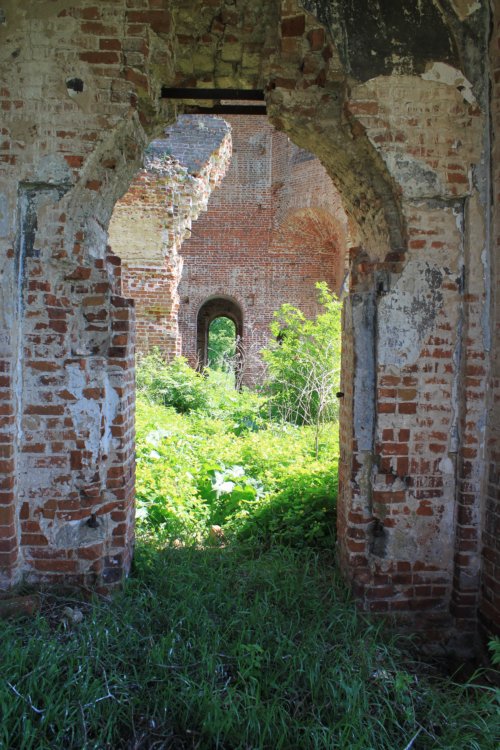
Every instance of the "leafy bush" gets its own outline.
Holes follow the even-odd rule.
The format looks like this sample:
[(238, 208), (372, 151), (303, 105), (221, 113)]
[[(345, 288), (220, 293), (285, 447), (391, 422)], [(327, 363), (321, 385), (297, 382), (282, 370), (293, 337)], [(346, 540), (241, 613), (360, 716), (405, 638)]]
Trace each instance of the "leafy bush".
[(233, 374), (208, 368), (201, 374), (189, 366), (185, 358), (177, 357), (170, 364), (166, 363), (157, 347), (149, 354), (140, 358), (137, 363), (136, 372), (137, 393), (151, 402), (173, 408), (180, 414), (197, 413), (202, 417), (209, 415), (216, 418), (232, 420), (235, 434), (239, 434), (247, 430), (256, 430), (261, 428), (267, 418), (266, 398), (246, 388), (235, 390)]
[(233, 374), (233, 387), (234, 385), (234, 377), (236, 350), (236, 328), (234, 322), (226, 317), (219, 317), (212, 321), (209, 328), (208, 345), (208, 366), (212, 369), (220, 370)]
[(299, 548), (316, 548), (327, 547), (333, 550), (335, 539), (337, 488), (337, 470), (325, 471), (324, 465), (318, 463), (302, 469), (296, 466), (289, 467), (280, 478), (280, 489), (249, 508), (241, 508), (233, 522), (237, 529), (238, 539), (267, 548), (277, 545)]
[(333, 536), (336, 490), (336, 463), (338, 452), (336, 429), (332, 426), (320, 447), (320, 457), (315, 459), (313, 429), (288, 425), (262, 424), (260, 430), (242, 429), (234, 419), (234, 412), (223, 418), (192, 412), (181, 416), (172, 409), (150, 404), (139, 396), (137, 403), (137, 513), (139, 529), (166, 539), (203, 540), (209, 533), (212, 524), (221, 525), (227, 538), (234, 536), (268, 546), (280, 542), (295, 546), (333, 544)]
[(268, 419), (267, 406), (267, 399), (262, 395), (251, 391), (244, 386), (238, 390), (234, 388), (234, 379), (232, 374), (206, 368), (205, 374), (209, 398), (209, 412), (212, 417), (233, 421), (232, 428), (236, 436), (248, 430), (255, 431), (264, 427)]
[(335, 424), (326, 429), (321, 444), (313, 427), (270, 422), (265, 398), (246, 389), (238, 391), (230, 384), (226, 373), (207, 369), (203, 377), (189, 368), (185, 360), (179, 359), (167, 366), (157, 351), (142, 359), (138, 366), (139, 395), (137, 401), (137, 516), (139, 529), (167, 540), (200, 541), (208, 537), (212, 525), (222, 525), (226, 541), (230, 537), (269, 547), (276, 543), (300, 547), (333, 545), (336, 492), (335, 466), (338, 454), (337, 428)]
[(489, 647), (491, 654), (491, 659), (493, 664), (500, 667), (500, 637), (496, 636), (489, 641)]
[(198, 488), (200, 495), (206, 503), (209, 510), (208, 524), (222, 525), (230, 518), (239, 512), (242, 505), (251, 504), (264, 495), (264, 489), (261, 481), (246, 474), (245, 468), (240, 465), (227, 466), (216, 464), (205, 464), (202, 468)]
[(185, 413), (195, 410), (200, 410), (208, 407), (209, 397), (206, 381), (203, 376), (188, 365), (187, 360), (183, 357), (177, 357), (170, 364), (166, 363), (158, 349), (153, 349), (150, 354), (144, 356), (139, 360), (136, 372), (137, 391), (146, 395), (151, 399), (166, 406), (171, 406), (180, 413)]
[(317, 426), (337, 418), (338, 406), (336, 392), (339, 386), (340, 370), (341, 324), (341, 302), (330, 293), (325, 283), (317, 283), (320, 304), (324, 311), (313, 320), (308, 320), (298, 308), (285, 303), (275, 314), (271, 329), (274, 339), (261, 353), (268, 366), (268, 377), (266, 386), (274, 413), (284, 420), (297, 424), (312, 424)]

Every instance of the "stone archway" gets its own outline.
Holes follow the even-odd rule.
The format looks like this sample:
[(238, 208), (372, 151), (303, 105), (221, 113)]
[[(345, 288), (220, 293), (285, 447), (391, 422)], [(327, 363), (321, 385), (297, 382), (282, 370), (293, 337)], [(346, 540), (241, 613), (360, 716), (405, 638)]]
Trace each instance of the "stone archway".
[(244, 335), (243, 314), (241, 306), (233, 299), (225, 297), (217, 297), (206, 300), (198, 310), (197, 319), (197, 361), (200, 368), (205, 367), (208, 363), (209, 328), (212, 322), (218, 318), (223, 317), (230, 319), (234, 323), (235, 329), (235, 338), (238, 343), (238, 348), (244, 349)]
[[(133, 538), (133, 310), (120, 291), (118, 259), (106, 253), (107, 229), (113, 206), (137, 171), (144, 148), (180, 110), (174, 102), (161, 102), (161, 85), (264, 89), (270, 119), (299, 145), (317, 155), (340, 190), (353, 227), (349, 291), (345, 307), (343, 431), (338, 547), (342, 566), (362, 604), (371, 611), (393, 613), (410, 625), (450, 634), (455, 626), (469, 634), (474, 631), (478, 609), (491, 632), (499, 612), (497, 551), (489, 531), (497, 516), (498, 455), (496, 433), (487, 429), (486, 385), (490, 382), (493, 402), (498, 383), (488, 380), (490, 351), (497, 346), (490, 319), (490, 255), (488, 137), (488, 86), (499, 53), (494, 51), (487, 68), (488, 3), (451, 3), (439, 14), (433, 1), (381, 3), (324, 1), (212, 3), (197, 1), (133, 8), (123, 1), (98, 5), (83, 2), (71, 7), (9, 4), (0, 39), (10, 64), (2, 70), (3, 140), (2, 144), (0, 368), (2, 380), (2, 456), (0, 554), (3, 586), (20, 579), (115, 584), (129, 567)], [(377, 21), (372, 46), (366, 44), (360, 16)], [(414, 46), (432, 21), (428, 44)], [(487, 488), (489, 507), (483, 508), (483, 488)]]

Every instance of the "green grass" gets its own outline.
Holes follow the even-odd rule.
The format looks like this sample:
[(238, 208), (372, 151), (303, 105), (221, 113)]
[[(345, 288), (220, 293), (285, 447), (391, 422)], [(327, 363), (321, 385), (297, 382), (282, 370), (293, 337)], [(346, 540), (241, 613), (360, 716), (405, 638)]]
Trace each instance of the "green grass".
[[(312, 428), (269, 424), (261, 415), (261, 402), (250, 394), (219, 393), (208, 414), (194, 411), (181, 415), (168, 408), (139, 399), (137, 415), (139, 540), (131, 577), (111, 601), (41, 594), (43, 606), (37, 617), (17, 622), (0, 621), (0, 750), (138, 750), (198, 748), (202, 750), (499, 750), (499, 693), (485, 682), (458, 686), (412, 656), (410, 644), (385, 633), (382, 624), (358, 612), (339, 576), (334, 560), (337, 438), (333, 425), (325, 425), (317, 457)], [(77, 624), (64, 614), (68, 605), (84, 614)], [(210, 526), (218, 521), (224, 536), (210, 540)]]
[(16, 624), (0, 623), (2, 666), (0, 681), (0, 747), (43, 750), (65, 748), (288, 748), (403, 749), (416, 737), (411, 747), (496, 750), (500, 730), (494, 692), (482, 687), (455, 686), (411, 661), (378, 625), (357, 612), (337, 575), (329, 553), (278, 547), (258, 555), (235, 547), (204, 549), (191, 547), (158, 549), (140, 544), (133, 576), (111, 604), (99, 601), (81, 605), (84, 621), (70, 627), (60, 618), (67, 601), (47, 598), (44, 613), (35, 620)]

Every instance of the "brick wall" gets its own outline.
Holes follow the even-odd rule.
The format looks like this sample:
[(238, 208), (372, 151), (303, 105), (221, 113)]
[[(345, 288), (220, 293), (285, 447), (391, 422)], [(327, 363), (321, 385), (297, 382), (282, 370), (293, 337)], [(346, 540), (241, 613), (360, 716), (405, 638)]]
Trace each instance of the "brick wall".
[[(124, 292), (136, 301), (137, 350), (146, 351), (156, 345), (169, 357), (182, 353), (194, 366), (199, 361), (197, 323), (199, 309), (208, 298), (226, 297), (237, 301), (243, 313), (244, 382), (249, 383), (263, 374), (258, 350), (266, 343), (273, 312), (285, 301), (300, 306), (309, 316), (318, 312), (314, 282), (325, 281), (338, 293), (344, 273), (347, 221), (339, 195), (318, 160), (293, 145), (285, 135), (275, 132), (264, 117), (229, 116), (226, 122), (214, 117), (186, 116), (166, 131), (164, 140), (154, 142), (150, 150), (157, 158), (149, 160), (115, 208), (110, 227), (110, 243), (128, 268), (123, 275)], [(168, 171), (160, 161), (168, 146)], [(231, 129), (232, 157), (226, 139)]]
[(282, 134), (276, 132), (263, 117), (227, 117), (232, 129), (233, 155), (229, 169), (219, 189), (212, 194), (207, 212), (197, 222), (192, 235), (182, 246), (183, 269), (179, 289), (179, 328), (183, 353), (194, 365), (197, 360), (197, 314), (206, 299), (225, 296), (236, 301), (243, 312), (243, 347), (245, 366), (243, 381), (248, 384), (261, 377), (262, 367), (258, 350), (267, 343), (273, 313), (284, 301), (298, 306), (310, 317), (318, 311), (315, 287), (316, 281), (326, 281), (332, 290), (338, 291), (342, 279), (347, 231), (347, 221), (337, 192), (319, 161), (300, 151)]
[(500, 437), (500, 320), (499, 289), (500, 267), (499, 261), (500, 243), (500, 8), (494, 3), (494, 10), (490, 51), (491, 65), (491, 83), (492, 165), (493, 170), (492, 199), (492, 252), (491, 256), (492, 300), (491, 312), (492, 316), (492, 352), (490, 387), (490, 400), (487, 424), (486, 465), (484, 493), (482, 548), (482, 580), (480, 606), (480, 617), (483, 635), (491, 633), (500, 634)]
[(206, 210), (211, 193), (220, 183), (228, 167), (231, 155), (231, 140), (229, 128), (222, 119), (208, 116), (191, 117), (183, 116), (163, 134), (164, 138), (155, 140), (146, 151), (144, 166), (136, 176), (128, 190), (115, 206), (109, 228), (109, 241), (115, 252), (122, 258), (124, 265), (122, 277), (124, 294), (134, 299), (136, 308), (136, 351), (148, 352), (153, 346), (160, 348), (168, 358), (181, 353), (178, 325), (179, 298), (177, 290), (182, 268), (182, 259), (179, 253), (183, 242), (190, 234), (192, 224), (201, 212)]
[[(380, 77), (354, 88), (349, 106), (401, 186), (409, 246), (404, 254), (391, 251), (382, 263), (368, 250), (355, 261), (351, 278), (351, 309), (373, 310), (374, 326), (354, 324), (354, 355), (368, 367), (375, 356), (376, 412), (367, 419), (355, 411), (361, 395), (355, 388), (366, 388), (361, 372), (355, 377), (352, 476), (353, 497), (340, 522), (348, 528), (341, 538), (341, 554), (360, 594), (371, 611), (396, 613), (400, 621), (412, 623), (414, 610), (425, 611), (429, 637), (442, 637), (452, 624), (469, 633), (474, 631), (479, 583), (481, 488), (485, 382), (484, 317), (487, 306), (486, 270), (484, 258), (485, 216), (468, 165), (479, 158), (480, 133), (485, 124), (480, 107), (466, 96), (457, 96), (454, 71), (448, 71), (451, 80), (427, 75), (420, 83), (412, 79), (412, 117), (408, 118), (409, 80)], [(428, 120), (430, 100), (439, 100), (440, 136), (414, 127)], [(464, 139), (458, 144), (453, 132), (460, 122), (464, 127)], [(368, 483), (372, 487), (368, 503), (362, 487)], [(392, 99), (391, 112), (381, 103)], [(366, 432), (373, 429), (373, 444)]]

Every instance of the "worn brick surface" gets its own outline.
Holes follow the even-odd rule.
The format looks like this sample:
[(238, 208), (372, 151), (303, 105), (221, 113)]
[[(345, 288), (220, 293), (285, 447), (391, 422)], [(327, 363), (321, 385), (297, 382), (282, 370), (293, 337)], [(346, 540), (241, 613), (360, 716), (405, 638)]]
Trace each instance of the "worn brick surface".
[(192, 224), (207, 207), (211, 193), (224, 177), (230, 161), (232, 145), (229, 126), (219, 118), (207, 116), (182, 116), (177, 122), (165, 131), (163, 139), (154, 140), (146, 152), (144, 166), (136, 176), (128, 190), (115, 206), (109, 228), (109, 240), (113, 249), (123, 261), (122, 286), (124, 294), (134, 299), (136, 310), (136, 351), (146, 352), (157, 346), (168, 358), (181, 353), (181, 340), (178, 327), (179, 296), (178, 290), (183, 260), (181, 249), (182, 243), (190, 235)]
[(242, 347), (244, 364), (243, 381), (248, 384), (260, 377), (262, 368), (259, 351), (268, 339), (273, 312), (285, 301), (298, 306), (310, 317), (317, 312), (315, 281), (326, 281), (332, 290), (338, 291), (341, 283), (347, 231), (346, 219), (338, 194), (320, 163), (295, 147), (283, 134), (275, 132), (263, 118), (231, 116), (233, 159), (221, 186), (212, 194), (207, 212), (200, 217), (191, 236), (182, 246), (183, 269), (179, 287), (179, 329), (183, 352), (194, 365), (203, 354), (197, 345), (197, 315), (206, 299), (227, 297), (236, 302), (243, 313)]
[[(170, 173), (158, 169), (156, 159), (146, 164), (115, 208), (110, 227), (110, 242), (127, 266), (123, 279), (125, 293), (136, 301), (137, 350), (146, 351), (157, 345), (167, 357), (182, 353), (195, 366), (206, 357), (206, 340), (199, 338), (198, 312), (207, 300), (228, 298), (237, 304), (244, 320), (241, 333), (242, 381), (248, 384), (262, 376), (263, 366), (258, 352), (267, 342), (272, 314), (284, 301), (298, 306), (311, 316), (317, 312), (315, 282), (326, 281), (338, 294), (344, 275), (348, 228), (340, 197), (319, 161), (292, 144), (284, 134), (276, 132), (263, 117), (232, 116), (225, 122), (216, 118), (184, 116), (178, 125), (167, 129), (165, 140), (154, 142), (153, 148), (158, 157), (168, 151), (179, 167)], [(230, 129), (231, 151), (223, 138)]]
[[(478, 478), (482, 480), (483, 503), (481, 509), (483, 524), (481, 543), (482, 553), (481, 587), (479, 613), (482, 631), (486, 636), (493, 631), (500, 635), (500, 358), (499, 354), (500, 340), (500, 302), (499, 291), (500, 269), (499, 259), (500, 247), (500, 8), (495, 4), (490, 51), (492, 96), (491, 110), (493, 142), (492, 146), (493, 186), (492, 192), (493, 212), (491, 266), (491, 291), (492, 297), (491, 316), (492, 350), (488, 418), (486, 424), (486, 463), (483, 474)], [(475, 513), (474, 492), (475, 469), (474, 454), (468, 458), (469, 467), (468, 474), (462, 479), (463, 493), (460, 511), (461, 526), (466, 531)], [(483, 375), (488, 363), (480, 351), (474, 361), (468, 365), (468, 376), (473, 386)], [(466, 562), (471, 552), (464, 534), (461, 553)], [(471, 447), (475, 450), (482, 450), (482, 445), (477, 446), (474, 442)], [(472, 545), (478, 541), (473, 537)]]

